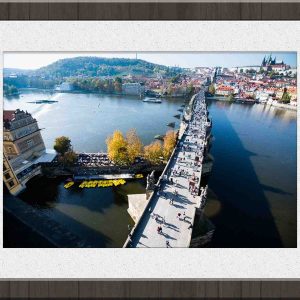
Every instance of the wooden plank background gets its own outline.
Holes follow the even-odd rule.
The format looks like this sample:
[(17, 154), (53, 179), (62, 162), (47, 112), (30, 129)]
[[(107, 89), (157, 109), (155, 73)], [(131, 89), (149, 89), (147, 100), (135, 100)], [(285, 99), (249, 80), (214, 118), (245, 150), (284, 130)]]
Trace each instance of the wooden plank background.
[(112, 298), (125, 299), (144, 298), (185, 299), (197, 298), (208, 299), (300, 299), (300, 281), (115, 281), (117, 282), (109, 281), (0, 281), (0, 298), (12, 299), (22, 297), (22, 299), (47, 298), (73, 299), (86, 298), (92, 298), (105, 299)]
[[(216, 298), (239, 299), (243, 298), (260, 299), (300, 299), (300, 282), (295, 280), (287, 281), (184, 281), (177, 280), (167, 281), (52, 281), (42, 280), (44, 281), (0, 281), (0, 298), (12, 299), (20, 297), (24, 299), (43, 298), (61, 298), (65, 299), (94, 298), (102, 299), (107, 298), (131, 299), (136, 298), (154, 298), (176, 299), (198, 298), (209, 299)], [(299, 20), (300, 14), (300, 3), (285, 3), (280, 3), (0, 3), (0, 20)]]
[(156, 3), (0, 3), (0, 20), (299, 20), (300, 12), (300, 3), (285, 3), (280, 3), (236, 3)]

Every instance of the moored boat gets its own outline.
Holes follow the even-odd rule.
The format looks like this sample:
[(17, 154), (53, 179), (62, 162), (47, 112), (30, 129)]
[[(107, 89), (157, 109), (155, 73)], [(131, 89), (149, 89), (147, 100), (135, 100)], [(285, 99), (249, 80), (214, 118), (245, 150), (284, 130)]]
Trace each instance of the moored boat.
[(143, 99), (143, 102), (156, 103), (160, 103), (163, 101), (161, 99), (153, 98), (147, 98)]
[(169, 127), (173, 127), (174, 129), (175, 125), (175, 122), (170, 122), (172, 123), (168, 123), (167, 126)]

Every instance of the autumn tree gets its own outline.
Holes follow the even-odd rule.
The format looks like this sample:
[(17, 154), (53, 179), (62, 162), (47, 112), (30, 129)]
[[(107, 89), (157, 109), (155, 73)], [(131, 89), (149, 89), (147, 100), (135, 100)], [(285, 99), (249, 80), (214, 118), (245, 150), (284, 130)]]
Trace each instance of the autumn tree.
[(115, 163), (120, 165), (124, 165), (128, 164), (129, 159), (128, 158), (127, 146), (127, 142), (123, 135), (121, 131), (117, 130), (115, 131), (114, 131), (113, 135), (108, 137), (106, 141), (108, 153), (109, 158)]
[(114, 80), (114, 88), (115, 92), (119, 92), (118, 93), (122, 92), (122, 79), (120, 77), (116, 77)]
[(165, 159), (169, 159), (176, 144), (176, 132), (171, 130), (167, 132), (164, 138), (163, 150), (163, 154)]
[(65, 165), (69, 165), (70, 166), (74, 164), (76, 162), (77, 158), (77, 154), (73, 151), (69, 151), (65, 153), (63, 157), (63, 161)]
[(163, 151), (161, 143), (158, 141), (154, 141), (156, 142), (152, 142), (151, 144), (144, 147), (144, 156), (150, 163), (154, 164), (158, 164), (161, 162), (161, 158), (163, 155)]
[(227, 101), (232, 102), (234, 101), (234, 97), (232, 93), (230, 94), (226, 97), (226, 99)]
[(67, 137), (66, 136), (62, 136), (55, 139), (54, 149), (55, 151), (63, 156), (65, 153), (72, 150), (71, 140)]
[(215, 88), (213, 84), (211, 84), (208, 89), (208, 92), (212, 95), (216, 94), (215, 93)]
[(284, 88), (283, 94), (281, 99), (280, 102), (286, 103), (290, 103), (291, 97), (287, 91), (287, 88)]
[(135, 129), (131, 129), (126, 133), (127, 149), (128, 159), (130, 163), (133, 163), (137, 157), (142, 155), (143, 146), (141, 141), (138, 136)]

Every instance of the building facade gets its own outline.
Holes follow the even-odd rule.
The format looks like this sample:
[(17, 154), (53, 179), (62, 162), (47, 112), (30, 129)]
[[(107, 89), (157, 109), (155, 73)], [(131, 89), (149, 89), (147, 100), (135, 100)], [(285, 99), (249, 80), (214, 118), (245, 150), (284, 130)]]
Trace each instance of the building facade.
[(15, 195), (25, 188), (26, 183), (35, 176), (41, 174), (41, 167), (39, 163), (54, 160), (52, 159), (56, 156), (47, 154), (44, 142), (40, 132), (36, 119), (34, 119), (30, 113), (18, 109), (14, 111), (3, 111), (3, 153), (4, 157), (3, 164), (3, 180), (10, 193)]
[(139, 83), (125, 83), (123, 84), (122, 85), (122, 93), (126, 95), (141, 96), (144, 94), (145, 90), (144, 86)]
[(18, 179), (11, 166), (4, 152), (3, 155), (3, 179), (4, 183), (11, 194), (17, 194), (21, 191), (22, 191), (24, 187), (22, 185)]
[(24, 159), (29, 159), (33, 157), (37, 157), (45, 150), (45, 146), (36, 120), (27, 112), (18, 109), (15, 111), (3, 111), (3, 145), (4, 151), (8, 159), (12, 159), (22, 155)]

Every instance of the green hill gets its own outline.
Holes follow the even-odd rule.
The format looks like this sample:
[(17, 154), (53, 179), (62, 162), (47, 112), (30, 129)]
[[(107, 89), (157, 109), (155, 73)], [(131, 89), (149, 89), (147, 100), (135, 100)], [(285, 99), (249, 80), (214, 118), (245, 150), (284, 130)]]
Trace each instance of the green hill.
[(171, 76), (182, 70), (176, 67), (176, 69), (165, 66), (154, 64), (143, 60), (137, 59), (115, 58), (89, 57), (77, 57), (73, 58), (61, 59), (47, 66), (41, 68), (33, 72), (34, 75), (60, 78), (64, 77), (85, 76), (90, 77), (101, 76), (134, 75), (138, 75), (151, 76), (157, 73), (160, 73), (164, 75)]

